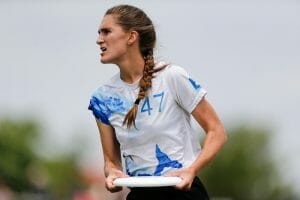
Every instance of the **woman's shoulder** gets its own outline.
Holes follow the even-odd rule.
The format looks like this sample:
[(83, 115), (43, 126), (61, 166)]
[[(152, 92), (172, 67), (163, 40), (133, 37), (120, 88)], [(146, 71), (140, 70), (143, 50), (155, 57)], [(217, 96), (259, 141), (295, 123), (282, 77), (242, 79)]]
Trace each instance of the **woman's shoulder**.
[(156, 68), (164, 67), (164, 68), (161, 72), (164, 77), (172, 77), (176, 76), (175, 77), (183, 73), (186, 73), (186, 70), (182, 67), (173, 63), (168, 63), (164, 61), (161, 61), (156, 64)]
[(119, 82), (119, 73), (116, 74), (109, 79), (107, 80), (102, 84), (97, 87), (96, 88), (92, 93), (92, 96), (99, 95), (101, 95), (101, 93), (107, 93), (111, 91), (118, 86)]

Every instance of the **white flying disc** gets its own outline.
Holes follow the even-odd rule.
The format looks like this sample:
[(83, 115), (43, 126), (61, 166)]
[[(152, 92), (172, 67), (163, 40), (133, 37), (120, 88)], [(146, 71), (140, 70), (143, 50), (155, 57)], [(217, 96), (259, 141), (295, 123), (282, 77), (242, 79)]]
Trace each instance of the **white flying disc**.
[(118, 178), (113, 181), (113, 184), (117, 186), (137, 187), (157, 187), (170, 186), (174, 186), (181, 182), (183, 180), (182, 179), (178, 177), (174, 177), (154, 176), (138, 176), (136, 177), (130, 177), (122, 178)]

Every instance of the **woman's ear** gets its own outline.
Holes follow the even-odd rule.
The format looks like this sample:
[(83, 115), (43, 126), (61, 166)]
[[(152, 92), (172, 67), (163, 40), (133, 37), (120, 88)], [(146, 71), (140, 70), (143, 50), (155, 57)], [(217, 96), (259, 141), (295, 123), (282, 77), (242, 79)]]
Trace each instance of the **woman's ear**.
[(131, 31), (129, 37), (128, 41), (128, 45), (131, 45), (137, 41), (139, 35), (137, 31)]

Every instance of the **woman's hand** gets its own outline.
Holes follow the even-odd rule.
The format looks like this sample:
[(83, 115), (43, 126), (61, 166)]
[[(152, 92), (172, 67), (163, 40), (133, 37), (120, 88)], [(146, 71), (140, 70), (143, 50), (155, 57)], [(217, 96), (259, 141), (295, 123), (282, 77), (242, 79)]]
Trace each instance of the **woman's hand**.
[(194, 179), (196, 175), (195, 171), (192, 168), (188, 167), (186, 168), (184, 168), (173, 171), (167, 174), (166, 176), (180, 177), (183, 180), (180, 183), (175, 186), (175, 188), (181, 190), (188, 191), (190, 190)]
[(118, 169), (110, 169), (110, 170), (107, 177), (106, 178), (105, 182), (105, 186), (108, 191), (112, 192), (112, 193), (121, 191), (122, 189), (122, 187), (116, 186), (113, 184), (113, 181), (117, 178), (128, 177), (128, 175), (127, 175), (122, 171)]

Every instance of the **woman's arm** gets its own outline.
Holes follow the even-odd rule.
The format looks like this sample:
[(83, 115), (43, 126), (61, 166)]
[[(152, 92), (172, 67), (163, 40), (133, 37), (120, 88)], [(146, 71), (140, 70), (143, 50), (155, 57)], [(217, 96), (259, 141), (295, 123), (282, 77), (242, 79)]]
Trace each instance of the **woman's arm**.
[(205, 131), (206, 135), (203, 147), (199, 155), (194, 163), (190, 166), (197, 174), (211, 161), (212, 161), (225, 143), (227, 139), (227, 136), (224, 128), (219, 118), (213, 108), (205, 98), (204, 98), (193, 111), (192, 115)]
[(98, 120), (96, 120), (100, 135), (102, 146), (103, 153), (104, 157), (104, 171), (106, 178), (105, 185), (107, 189), (111, 192), (117, 192), (123, 189), (121, 188), (123, 187), (117, 187), (113, 185), (114, 178), (115, 179), (119, 177), (126, 177), (125, 173), (122, 170), (122, 166), (120, 152), (120, 147), (115, 135), (115, 132), (112, 126), (107, 125), (103, 123)]
[(184, 180), (176, 186), (176, 188), (184, 190), (189, 190), (191, 186), (193, 180), (196, 175), (211, 161), (212, 161), (225, 143), (227, 138), (224, 127), (221, 122), (213, 108), (204, 97), (199, 103), (193, 111), (192, 115), (204, 130), (206, 134), (205, 140), (201, 152), (193, 163), (189, 167), (181, 169), (174, 171), (173, 175), (181, 177)]

